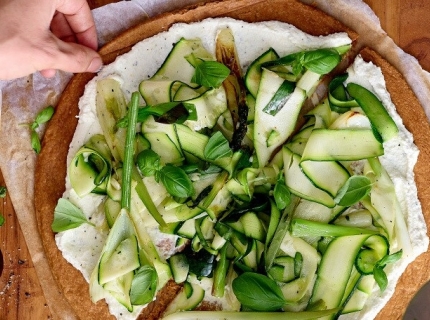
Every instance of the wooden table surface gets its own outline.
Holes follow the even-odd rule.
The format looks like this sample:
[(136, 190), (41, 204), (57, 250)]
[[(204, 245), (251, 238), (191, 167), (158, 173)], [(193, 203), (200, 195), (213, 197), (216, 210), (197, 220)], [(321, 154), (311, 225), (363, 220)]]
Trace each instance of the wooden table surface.
[[(0, 247), (1, 253), (0, 270), (0, 319), (9, 320), (50, 319), (51, 315), (36, 274), (11, 202), (9, 197), (0, 200), (0, 212), (5, 218), (5, 223), (0, 229)], [(430, 71), (430, 32), (428, 18), (430, 14), (430, 1), (424, 0), (364, 0), (374, 11), (380, 19), (382, 27), (395, 42), (404, 50), (417, 58), (425, 70)], [(88, 0), (91, 9), (118, 0)], [(0, 171), (0, 186), (4, 186), (4, 181)]]

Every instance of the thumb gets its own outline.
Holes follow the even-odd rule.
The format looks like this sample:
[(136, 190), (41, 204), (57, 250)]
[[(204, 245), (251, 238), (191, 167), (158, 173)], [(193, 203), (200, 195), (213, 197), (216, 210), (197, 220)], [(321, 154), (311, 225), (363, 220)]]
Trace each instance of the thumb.
[(40, 67), (42, 75), (49, 77), (54, 75), (56, 70), (61, 70), (72, 73), (93, 72), (99, 71), (103, 64), (101, 57), (97, 52), (83, 45), (71, 42), (64, 42), (58, 39), (56, 42), (57, 46), (56, 50), (49, 52), (49, 63), (41, 68)]

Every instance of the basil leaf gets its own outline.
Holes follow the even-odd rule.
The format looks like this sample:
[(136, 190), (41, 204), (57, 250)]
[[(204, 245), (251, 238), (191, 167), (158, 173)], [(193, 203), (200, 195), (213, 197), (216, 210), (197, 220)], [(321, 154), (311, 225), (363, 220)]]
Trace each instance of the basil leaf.
[(378, 260), (377, 266), (384, 266), (384, 268), (387, 264), (396, 262), (401, 259), (403, 253), (401, 249), (397, 252), (389, 255), (384, 256), (379, 262)]
[(265, 68), (270, 69), (277, 66), (286, 66), (291, 65), (297, 61), (299, 61), (303, 53), (299, 52), (297, 53), (293, 53), (288, 55), (272, 61), (268, 61), (261, 64), (261, 68)]
[(173, 196), (184, 198), (191, 196), (194, 192), (193, 184), (188, 176), (185, 171), (180, 168), (169, 164), (165, 166), (158, 172), (160, 181), (161, 181), (168, 192)]
[(262, 64), (262, 67), (268, 68), (272, 70), (278, 66), (291, 66), (293, 74), (297, 76), (303, 73), (303, 68), (305, 68), (319, 74), (327, 74), (336, 67), (339, 63), (341, 59), (339, 52), (337, 50), (329, 48), (316, 49), (318, 50), (300, 52), (294, 53), (281, 58), (274, 61), (267, 62)]
[(4, 186), (0, 186), (0, 198), (2, 198), (6, 197), (7, 192), (7, 188)]
[(374, 278), (378, 285), (382, 293), (385, 290), (388, 284), (388, 281), (387, 276), (383, 269), (384, 268), (379, 268), (375, 267), (373, 271)]
[(220, 131), (219, 131), (214, 134), (211, 137), (206, 145), (204, 149), (204, 155), (206, 159), (211, 160), (215, 160), (220, 158), (227, 157), (232, 155), (232, 151), (229, 145), (228, 141)]
[[(7, 193), (7, 188), (3, 186), (0, 186), (0, 198), (5, 198)], [(2, 226), (4, 224), (5, 220), (4, 216), (0, 213), (0, 226)]]
[(32, 149), (37, 153), (35, 154), (39, 154), (41, 150), (41, 145), (39, 137), (36, 131), (32, 130), (31, 133), (31, 143)]
[(332, 49), (327, 49), (323, 48), (325, 49), (320, 49), (312, 51), (305, 52), (303, 56), (303, 66), (309, 70), (322, 75), (328, 73), (334, 69), (339, 63), (341, 59), (340, 55), (336, 50)]
[(48, 106), (42, 110), (36, 115), (36, 119), (34, 121), (30, 126), (31, 142), (32, 149), (38, 154), (40, 153), (41, 149), (41, 145), (40, 140), (36, 131), (35, 131), (39, 126), (39, 125), (47, 122), (51, 119), (53, 114), (55, 110), (52, 106)]
[(156, 292), (158, 276), (155, 270), (152, 266), (145, 265), (137, 270), (133, 278), (130, 291), (130, 299), (132, 305), (143, 305), (148, 303), (152, 301)]
[(88, 222), (85, 216), (81, 210), (69, 201), (63, 198), (60, 198), (54, 212), (54, 220), (51, 227), (54, 232), (59, 232), (75, 228), (83, 224), (83, 223), (87, 223), (94, 226), (92, 223)]
[(138, 167), (143, 176), (153, 176), (156, 172), (160, 170), (160, 156), (155, 152), (151, 149), (146, 149), (139, 153), (136, 160), (137, 164)]
[(387, 264), (396, 262), (397, 261), (401, 258), (402, 254), (402, 250), (390, 255), (387, 255), (379, 261), (376, 264), (373, 271), (373, 275), (375, 280), (380, 288), (381, 292), (383, 292), (386, 288), (388, 284), (388, 280), (386, 274), (383, 269), (384, 269)]
[(30, 129), (33, 131), (39, 127), (39, 124), (35, 121), (31, 124), (30, 125)]
[(304, 71), (303, 64), (302, 60), (303, 60), (304, 53), (302, 52), (296, 54), (296, 60), (292, 62), (292, 70), (294, 75), (297, 76), (301, 75)]
[(232, 284), (233, 292), (244, 307), (257, 311), (276, 311), (283, 307), (286, 302), (282, 292), (276, 282), (268, 277), (261, 274), (250, 272), (246, 272), (233, 280)]
[(277, 208), (281, 210), (285, 209), (288, 204), (290, 204), (291, 200), (291, 194), (288, 188), (285, 183), (285, 180), (281, 172), (280, 176), (277, 181), (274, 188), (273, 194)]
[(220, 86), (230, 73), (230, 70), (223, 64), (216, 61), (201, 61), (196, 65), (195, 69), (195, 73), (191, 81), (197, 84), (207, 87), (211, 87), (216, 88)]
[(335, 203), (344, 206), (350, 206), (361, 200), (364, 197), (369, 194), (372, 186), (370, 179), (364, 176), (351, 176), (338, 192), (338, 193), (334, 199)]
[(53, 106), (49, 106), (45, 108), (38, 113), (34, 122), (38, 124), (39, 125), (48, 122), (52, 117), (55, 111)]
[[(156, 105), (150, 106), (145, 106), (138, 109), (137, 122), (141, 123), (145, 121), (148, 117), (152, 115), (158, 117), (162, 116), (163, 115), (168, 112), (182, 103), (183, 102), (164, 102), (166, 103), (161, 103)], [(119, 128), (123, 128), (128, 127), (128, 115), (127, 115), (117, 121), (116, 126)]]

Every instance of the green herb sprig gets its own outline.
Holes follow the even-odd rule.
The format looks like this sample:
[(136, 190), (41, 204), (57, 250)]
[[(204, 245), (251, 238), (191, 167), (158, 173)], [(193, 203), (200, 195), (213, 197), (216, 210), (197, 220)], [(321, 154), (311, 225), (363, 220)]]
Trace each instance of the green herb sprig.
[(304, 51), (291, 54), (281, 58), (274, 61), (267, 62), (262, 64), (262, 67), (268, 67), (268, 68), (280, 66), (291, 66), (293, 74), (297, 76), (303, 73), (305, 69), (310, 70), (313, 72), (323, 75), (328, 73), (334, 69), (337, 66), (341, 59), (339, 52), (334, 49), (320, 48), (322, 49), (318, 49), (310, 51)]
[(397, 261), (402, 257), (402, 250), (401, 250), (397, 252), (386, 256), (376, 263), (376, 264), (373, 271), (374, 278), (380, 288), (381, 292), (383, 292), (386, 288), (388, 284), (388, 281), (387, 276), (384, 270), (383, 270), (387, 264), (396, 262)]
[[(5, 198), (7, 193), (7, 188), (4, 186), (0, 186), (0, 198)], [(5, 220), (4, 216), (0, 213), (0, 226), (2, 226), (4, 224)]]
[(160, 157), (157, 153), (150, 149), (147, 149), (138, 154), (137, 159), (137, 165), (143, 176), (154, 176), (157, 182), (161, 181), (168, 193), (175, 197), (186, 198), (192, 195), (194, 192), (193, 184), (187, 174), (182, 168), (169, 164), (162, 166), (160, 163)]
[(230, 69), (223, 64), (215, 61), (206, 61), (200, 60), (195, 67), (195, 73), (191, 81), (197, 84), (207, 87), (218, 88), (227, 77), (230, 73)]
[(55, 110), (53, 106), (48, 106), (39, 112), (36, 116), (35, 120), (30, 125), (31, 145), (34, 151), (38, 154), (40, 153), (41, 149), (41, 144), (39, 136), (36, 130), (41, 125), (48, 122), (52, 117), (54, 113)]
[(7, 193), (7, 188), (4, 186), (0, 186), (0, 198), (5, 198)]
[(59, 232), (64, 231), (78, 227), (83, 224), (87, 223), (94, 226), (93, 224), (89, 222), (83, 213), (82, 210), (77, 207), (68, 200), (63, 198), (60, 198), (56, 207), (54, 211), (54, 220), (51, 227), (54, 232)]

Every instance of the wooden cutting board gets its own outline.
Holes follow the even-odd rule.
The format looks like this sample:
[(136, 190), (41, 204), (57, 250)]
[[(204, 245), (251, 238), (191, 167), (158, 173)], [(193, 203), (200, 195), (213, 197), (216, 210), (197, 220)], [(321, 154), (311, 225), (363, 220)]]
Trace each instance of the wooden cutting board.
[[(0, 267), (2, 271), (0, 275), (0, 319), (14, 320), (39, 319), (50, 319), (51, 315), (37, 277), (10, 199), (11, 198), (0, 199), (0, 211), (6, 219), (5, 223), (0, 229)], [(404, 50), (417, 58), (425, 70), (430, 71), (430, 55), (426, 55), (430, 50), (430, 32), (427, 21), (430, 14), (430, 2), (426, 0), (365, 0), (380, 19), (382, 27), (393, 40)], [(119, 0), (88, 0), (92, 9)], [(0, 171), (0, 186), (4, 186), (4, 181)]]

